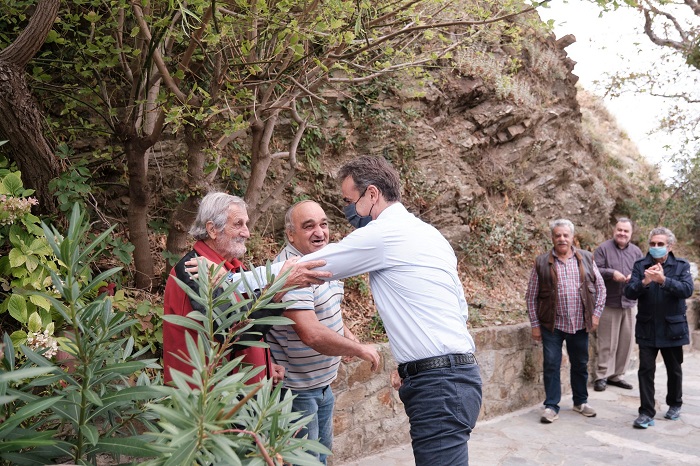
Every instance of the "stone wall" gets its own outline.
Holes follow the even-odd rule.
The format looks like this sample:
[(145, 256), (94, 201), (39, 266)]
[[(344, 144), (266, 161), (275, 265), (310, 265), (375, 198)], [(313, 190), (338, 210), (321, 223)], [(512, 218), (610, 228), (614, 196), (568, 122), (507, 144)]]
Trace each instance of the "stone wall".
[[(408, 421), (397, 392), (390, 386), (390, 373), (397, 367), (387, 344), (381, 344), (382, 366), (378, 373), (371, 373), (369, 363), (355, 361), (341, 364), (338, 378), (333, 385), (336, 401), (334, 422), (335, 436), (332, 460), (337, 464), (351, 459), (355, 459), (410, 442)], [(545, 399), (542, 378), (542, 346), (533, 344), (529, 323), (516, 325), (471, 329), (475, 341), (483, 382), (483, 401), (479, 420), (484, 420), (526, 407), (537, 405)], [(691, 329), (691, 345), (687, 349), (700, 349), (700, 332), (698, 324), (700, 313), (700, 301), (691, 301), (688, 307), (688, 319)], [(568, 361), (565, 351), (562, 362), (562, 400), (570, 391), (568, 370)], [(591, 353), (589, 369), (592, 375), (595, 367), (595, 336), (590, 343)], [(636, 346), (632, 359), (632, 368), (637, 367), (637, 351)]]

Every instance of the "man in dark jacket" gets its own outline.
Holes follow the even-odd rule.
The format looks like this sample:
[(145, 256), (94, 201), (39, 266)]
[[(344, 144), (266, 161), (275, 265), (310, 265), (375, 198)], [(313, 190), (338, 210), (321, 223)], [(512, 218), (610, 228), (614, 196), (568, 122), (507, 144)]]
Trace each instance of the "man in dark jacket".
[(655, 408), (654, 393), (654, 380), (657, 354), (660, 350), (667, 372), (667, 391), (666, 402), (669, 408), (664, 418), (675, 420), (679, 418), (682, 402), (682, 379), (683, 345), (689, 344), (689, 329), (686, 316), (686, 300), (693, 294), (693, 279), (691, 275), (689, 263), (684, 259), (676, 258), (671, 251), (676, 241), (674, 234), (668, 228), (658, 227), (651, 231), (649, 237), (649, 253), (634, 264), (631, 278), (624, 290), (627, 299), (638, 299), (638, 310), (635, 332), (636, 341), (639, 346), (639, 364), (638, 377), (640, 393), (640, 402), (639, 415), (632, 425), (636, 428), (646, 428), (654, 425)]

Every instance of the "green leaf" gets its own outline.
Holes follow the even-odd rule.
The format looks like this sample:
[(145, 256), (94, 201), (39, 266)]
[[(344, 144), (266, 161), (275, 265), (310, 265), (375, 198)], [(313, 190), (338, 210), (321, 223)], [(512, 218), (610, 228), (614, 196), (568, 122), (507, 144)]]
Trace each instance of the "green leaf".
[(11, 267), (16, 268), (22, 266), (26, 260), (26, 256), (21, 250), (17, 248), (12, 248), (9, 253), (9, 258)]
[(24, 297), (17, 294), (12, 294), (8, 301), (8, 310), (10, 314), (14, 319), (23, 324), (26, 324), (28, 319), (26, 302)]
[(99, 440), (99, 435), (98, 431), (96, 427), (92, 425), (80, 425), (80, 431), (85, 437), (91, 445), (96, 446)]
[(147, 440), (141, 437), (128, 437), (124, 438), (102, 438), (97, 445), (98, 451), (108, 452), (123, 455), (128, 455), (136, 457), (148, 457), (157, 455), (158, 451), (149, 445), (151, 439)]
[(6, 191), (8, 193), (14, 196), (20, 196), (23, 188), (22, 182), (20, 176), (18, 176), (16, 172), (12, 172), (7, 174), (2, 181), (2, 184)]
[(41, 331), (41, 318), (37, 312), (33, 312), (29, 317), (27, 325), (29, 331), (34, 332), (36, 333)]
[(47, 299), (39, 295), (29, 295), (29, 300), (37, 306), (47, 311), (51, 309), (51, 305)]
[(49, 373), (55, 369), (52, 367), (29, 367), (7, 372), (0, 373), (0, 383), (4, 383), (13, 382), (25, 379), (32, 378)]
[(84, 391), (83, 389), (83, 395), (84, 393), (86, 399), (92, 403), (94, 405), (99, 407), (103, 406), (103, 403), (99, 396), (93, 391), (89, 389), (85, 389)]
[[(53, 397), (51, 398), (41, 398), (31, 402), (21, 408), (10, 417), (0, 424), (0, 438), (5, 438), (15, 428), (25, 420), (48, 409), (53, 406), (56, 402), (60, 401), (62, 397)], [(2, 374), (1, 377), (6, 374)]]

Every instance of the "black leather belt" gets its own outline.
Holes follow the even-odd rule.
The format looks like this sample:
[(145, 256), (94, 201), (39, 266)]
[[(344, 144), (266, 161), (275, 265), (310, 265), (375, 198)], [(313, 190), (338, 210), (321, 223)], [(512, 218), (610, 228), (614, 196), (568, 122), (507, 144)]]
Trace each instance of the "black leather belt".
[(427, 358), (406, 363), (399, 364), (398, 369), (399, 375), (402, 379), (416, 374), (423, 371), (428, 370), (447, 367), (451, 366), (453, 361), (455, 365), (460, 365), (477, 364), (477, 360), (473, 353), (467, 353), (465, 354), (453, 354)]

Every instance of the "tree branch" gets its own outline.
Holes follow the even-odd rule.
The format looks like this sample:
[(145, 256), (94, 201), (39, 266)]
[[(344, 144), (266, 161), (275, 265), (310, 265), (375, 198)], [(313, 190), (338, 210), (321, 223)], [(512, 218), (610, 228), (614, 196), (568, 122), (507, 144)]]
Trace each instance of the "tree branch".
[(11, 44), (0, 52), (0, 61), (4, 61), (23, 69), (39, 50), (43, 44), (57, 17), (60, 0), (40, 0), (27, 26)]
[(479, 21), (458, 21), (439, 23), (408, 27), (403, 29), (386, 35), (375, 40), (369, 45), (360, 48), (352, 52), (340, 55), (329, 53), (328, 57), (331, 59), (342, 60), (348, 60), (362, 53), (375, 48), (380, 44), (399, 36), (422, 30), (433, 29), (456, 26), (464, 26), (485, 25), (509, 19), (535, 10), (535, 7), (530, 7), (522, 11), (508, 14), (500, 17)]

